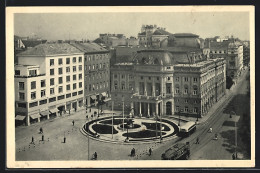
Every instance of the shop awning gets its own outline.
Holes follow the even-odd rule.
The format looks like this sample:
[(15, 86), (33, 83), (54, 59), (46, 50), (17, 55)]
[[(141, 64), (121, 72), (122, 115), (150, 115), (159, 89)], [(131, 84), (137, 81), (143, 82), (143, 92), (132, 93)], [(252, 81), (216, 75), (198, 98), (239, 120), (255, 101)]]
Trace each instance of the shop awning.
[(55, 113), (59, 111), (57, 108), (54, 108), (49, 110), (51, 114), (52, 113)]
[(106, 98), (107, 94), (106, 92), (102, 92), (101, 94), (104, 98), (105, 96)]
[(90, 96), (91, 99), (96, 100), (96, 96)]
[(36, 114), (32, 114), (29, 116), (33, 119), (35, 119), (41, 117), (39, 113), (34, 113)]
[(25, 116), (19, 115), (18, 114), (15, 118), (15, 120), (21, 120), (21, 121), (25, 119)]
[(43, 116), (45, 116), (49, 115), (49, 110), (46, 110), (39, 113)]

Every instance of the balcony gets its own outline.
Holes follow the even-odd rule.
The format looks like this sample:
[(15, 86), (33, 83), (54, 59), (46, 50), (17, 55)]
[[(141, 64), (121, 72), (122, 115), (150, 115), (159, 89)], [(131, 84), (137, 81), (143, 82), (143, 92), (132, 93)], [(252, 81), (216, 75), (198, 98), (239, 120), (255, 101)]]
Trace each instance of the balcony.
[(13, 77), (18, 78), (30, 78), (42, 76), (45, 76), (47, 74), (39, 74), (37, 75), (26, 75), (28, 76), (22, 75), (16, 75)]

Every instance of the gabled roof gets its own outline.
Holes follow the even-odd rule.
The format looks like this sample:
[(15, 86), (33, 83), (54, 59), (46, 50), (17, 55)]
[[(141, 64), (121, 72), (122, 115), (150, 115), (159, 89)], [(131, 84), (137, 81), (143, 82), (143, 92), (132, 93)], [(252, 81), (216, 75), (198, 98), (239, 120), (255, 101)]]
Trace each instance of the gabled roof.
[(87, 53), (103, 52), (106, 53), (104, 52), (108, 52), (108, 50), (99, 45), (95, 43), (72, 43), (74, 44), (70, 44), (72, 45), (81, 51)]
[(56, 43), (54, 44), (41, 44), (34, 47), (18, 54), (17, 56), (46, 56), (63, 55), (69, 55), (78, 54), (82, 54), (83, 52), (71, 45), (67, 43)]

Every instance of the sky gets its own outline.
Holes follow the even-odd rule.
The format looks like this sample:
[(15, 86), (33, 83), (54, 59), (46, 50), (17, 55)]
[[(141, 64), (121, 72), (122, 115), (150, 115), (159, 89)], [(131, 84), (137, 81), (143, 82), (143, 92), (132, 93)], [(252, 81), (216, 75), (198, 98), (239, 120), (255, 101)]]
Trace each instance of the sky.
[(58, 40), (75, 39), (79, 40), (86, 39), (93, 40), (99, 37), (99, 33), (124, 34), (128, 37), (132, 36), (136, 37), (140, 31), (143, 24), (148, 25), (153, 25), (155, 24), (159, 27), (166, 28), (166, 31), (173, 33), (191, 33), (196, 34), (203, 38), (218, 36), (232, 36), (237, 37), (243, 40), (249, 40), (249, 12), (170, 12), (157, 12), (133, 13), (135, 12), (127, 13), (113, 13), (108, 13), (33, 13), (28, 14), (16, 13), (14, 16), (14, 34), (20, 36), (31, 36), (35, 34), (40, 37), (49, 40)]

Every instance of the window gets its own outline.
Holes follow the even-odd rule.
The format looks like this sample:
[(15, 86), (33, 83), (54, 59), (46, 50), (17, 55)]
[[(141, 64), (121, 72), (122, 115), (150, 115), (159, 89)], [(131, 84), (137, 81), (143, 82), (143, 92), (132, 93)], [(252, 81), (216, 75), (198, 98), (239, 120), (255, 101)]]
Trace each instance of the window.
[(176, 77), (176, 81), (179, 82), (179, 77)]
[(50, 69), (50, 75), (54, 75), (54, 69)]
[(188, 77), (184, 77), (184, 81), (187, 82), (188, 82)]
[(90, 92), (92, 87), (91, 84), (89, 84), (89, 90)]
[(179, 99), (176, 99), (176, 103), (180, 102), (179, 101)]
[(79, 71), (82, 71), (82, 65), (79, 65)]
[(50, 81), (50, 86), (54, 85), (55, 83), (54, 82), (54, 78), (51, 78)]
[(46, 94), (45, 88), (44, 90), (41, 90), (41, 97), (44, 97)]
[(69, 73), (70, 71), (70, 67), (66, 67), (66, 72)]
[(66, 64), (70, 64), (70, 58), (66, 58)]
[(63, 64), (63, 59), (61, 58), (58, 59), (58, 64), (61, 65)]
[(170, 77), (167, 77), (167, 80), (170, 80)]
[(188, 107), (185, 107), (184, 111), (186, 112), (190, 111), (188, 109)]
[(197, 104), (197, 100), (194, 100), (194, 104)]
[(73, 75), (73, 80), (76, 80), (76, 75)]
[(41, 80), (41, 87), (45, 87), (46, 85), (46, 81), (45, 80)]
[(193, 95), (197, 95), (197, 88), (194, 88), (193, 93)]
[(21, 92), (19, 92), (19, 100), (23, 100), (21, 101), (25, 100), (25, 94)]
[(171, 69), (171, 67), (167, 67), (167, 69)]
[(36, 99), (36, 92), (31, 92), (31, 97), (32, 101), (34, 99)]
[(32, 81), (34, 82), (31, 82), (31, 89), (36, 89), (36, 81)]
[(46, 99), (39, 101), (39, 105), (42, 105), (47, 103), (47, 99)]
[(157, 80), (159, 80), (159, 77), (157, 77)]
[(15, 70), (15, 75), (20, 75), (20, 70)]
[(77, 89), (76, 88), (76, 83), (74, 83), (73, 86), (73, 90)]
[(122, 90), (125, 90), (125, 82), (122, 82), (121, 85)]
[(53, 66), (54, 64), (54, 59), (50, 59), (50, 66)]
[(17, 106), (18, 107), (22, 108), (26, 108), (26, 103), (18, 103)]
[(176, 106), (175, 111), (178, 112), (179, 112), (179, 106)]
[(124, 79), (125, 77), (125, 75), (122, 75), (121, 78)]
[(63, 87), (61, 86), (60, 85), (58, 90), (60, 94), (61, 93), (63, 92)]
[(83, 94), (83, 90), (82, 90), (78, 92), (78, 96), (79, 95)]
[(69, 91), (70, 91), (70, 84), (66, 85), (66, 90)]
[(19, 82), (19, 90), (24, 90), (24, 82)]
[(31, 102), (33, 103), (29, 103), (29, 107), (31, 108), (32, 107), (38, 106), (38, 102)]
[(73, 66), (73, 72), (76, 72), (76, 66)]
[(114, 78), (117, 78), (117, 74), (114, 74)]
[(118, 85), (117, 81), (114, 81), (114, 89), (117, 90), (118, 89)]
[(60, 95), (62, 96), (58, 96), (58, 100), (61, 100), (65, 98), (65, 95)]
[(82, 82), (79, 82), (79, 88), (82, 88)]
[(98, 64), (96, 64), (96, 69), (98, 69)]
[(71, 92), (70, 94), (66, 94), (66, 98), (70, 98), (71, 96)]
[(77, 61), (82, 62), (82, 57), (79, 57), (79, 60)]
[(184, 90), (184, 94), (188, 94), (188, 88), (185, 88)]
[(49, 99), (49, 103), (56, 101), (56, 97), (51, 98)]
[(82, 78), (82, 74), (81, 75), (80, 73), (78, 77), (80, 81)]
[(54, 88), (50, 88), (50, 93), (51, 95), (55, 93)]
[(77, 94), (77, 92), (73, 92), (72, 95), (72, 96), (76, 96)]
[(70, 82), (70, 76), (66, 76), (66, 82)]
[(171, 94), (171, 92), (172, 84), (170, 83), (166, 83), (166, 94)]
[(143, 79), (143, 76), (139, 77), (142, 79)]
[(59, 84), (62, 84), (63, 82), (63, 77), (59, 77)]
[(194, 78), (194, 82), (197, 82), (197, 78)]
[(73, 57), (73, 63), (76, 63), (76, 57)]
[(198, 108), (196, 107), (194, 107), (193, 112), (196, 113), (198, 112)]
[(175, 92), (177, 94), (179, 94), (179, 87), (176, 87)]
[(63, 69), (61, 68), (58, 69), (59, 75), (62, 74), (63, 74)]
[(188, 99), (185, 99), (185, 103), (188, 103)]

